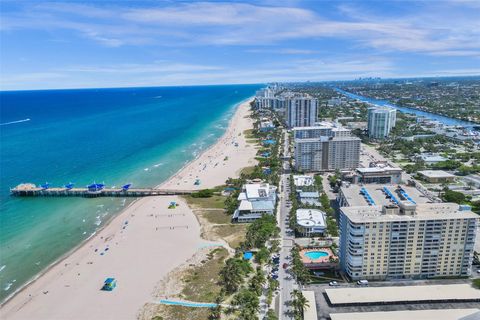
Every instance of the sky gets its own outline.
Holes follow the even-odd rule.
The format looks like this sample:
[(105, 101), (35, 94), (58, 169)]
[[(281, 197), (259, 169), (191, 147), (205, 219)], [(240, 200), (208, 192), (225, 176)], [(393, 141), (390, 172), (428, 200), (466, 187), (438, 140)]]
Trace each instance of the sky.
[(291, 0), (239, 1), (100, 1), (54, 1), (1, 0), (0, 5), (0, 90), (24, 90), (35, 89), (227, 84), (304, 81), (347, 80), (362, 77), (379, 77), (388, 78), (426, 76), (480, 75), (480, 0), (372, 1), (295, 1)]

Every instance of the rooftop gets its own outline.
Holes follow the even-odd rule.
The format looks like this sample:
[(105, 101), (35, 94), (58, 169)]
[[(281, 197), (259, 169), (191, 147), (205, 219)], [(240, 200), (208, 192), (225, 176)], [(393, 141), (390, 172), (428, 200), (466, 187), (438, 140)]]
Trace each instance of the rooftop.
[(320, 196), (318, 192), (299, 192), (299, 197), (302, 198), (319, 198)]
[(424, 176), (430, 178), (446, 178), (455, 177), (455, 175), (449, 173), (442, 170), (422, 170), (424, 171), (419, 171), (417, 172)]
[(318, 319), (315, 300), (315, 295), (314, 291), (302, 291), (303, 296), (304, 296), (308, 303), (308, 305), (304, 309), (303, 319), (306, 320), (316, 320)]
[(342, 207), (341, 210), (353, 223), (360, 223), (382, 221), (397, 221), (420, 220), (450, 219), (469, 218), (479, 219), (477, 215), (471, 211), (461, 210), (459, 205), (454, 203), (423, 203), (416, 205), (415, 215), (389, 214), (384, 214), (382, 210), (384, 208), (380, 205), (370, 206), (362, 206)]
[(297, 220), (297, 224), (304, 227), (326, 227), (325, 217), (325, 213), (322, 211), (314, 209), (297, 209), (296, 214)]
[[(341, 187), (341, 192), (350, 206), (364, 206), (369, 205), (367, 198), (364, 191), (368, 194), (375, 205), (380, 205), (395, 204), (394, 200), (384, 191), (387, 190), (394, 196), (396, 200), (406, 200), (404, 193), (416, 203), (426, 203), (430, 200), (414, 187), (404, 185), (387, 185), (371, 184), (359, 185), (351, 184)], [(403, 190), (404, 194), (401, 193), (399, 186)]]
[(301, 187), (305, 186), (309, 186), (313, 185), (313, 178), (312, 176), (302, 175), (293, 175), (295, 187), (296, 186)]
[(438, 310), (425, 310), (395, 311), (373, 312), (336, 313), (331, 313), (330, 316), (332, 320), (383, 320), (387, 319), (392, 320), (418, 319), (427, 320), (460, 320), (464, 317), (474, 314), (480, 311), (479, 309), (442, 309)]
[(369, 167), (367, 168), (357, 168), (356, 171), (360, 173), (379, 173), (395, 171), (396, 172), (400, 172), (404, 171), (400, 168), (388, 167)]
[(245, 189), (244, 195), (240, 194), (239, 199), (239, 200), (243, 200), (240, 197), (248, 199), (261, 198), (265, 198), (269, 197), (271, 192), (273, 188), (267, 183), (257, 183), (253, 184), (245, 184), (244, 187), (244, 191)]
[(470, 301), (480, 301), (480, 291), (467, 284), (452, 284), (448, 285), (432, 285), (410, 286), (371, 287), (357, 287), (345, 288), (325, 289), (329, 299), (332, 304), (369, 304), (378, 303), (399, 302), (444, 301), (453, 301), (457, 300)]

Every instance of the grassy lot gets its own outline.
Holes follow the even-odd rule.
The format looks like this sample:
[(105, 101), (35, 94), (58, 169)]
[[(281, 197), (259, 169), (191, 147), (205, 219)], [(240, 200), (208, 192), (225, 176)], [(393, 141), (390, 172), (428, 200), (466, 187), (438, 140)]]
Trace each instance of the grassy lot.
[(179, 306), (161, 305), (157, 311), (160, 314), (152, 318), (152, 320), (165, 320), (180, 319), (184, 319), (207, 320), (210, 313), (210, 309), (206, 308), (192, 308)]
[(227, 224), (231, 222), (231, 216), (227, 214), (223, 211), (217, 210), (201, 210), (201, 215), (211, 223), (214, 224)]
[(250, 167), (245, 167), (241, 170), (241, 174), (248, 174), (246, 175), (253, 173), (253, 172), (255, 168), (255, 166), (248, 166)]
[(246, 139), (254, 139), (256, 138), (253, 133), (253, 129), (247, 129), (246, 131), (245, 129), (243, 133)]
[(220, 291), (221, 287), (218, 283), (219, 273), (224, 264), (224, 260), (228, 257), (228, 251), (224, 248), (216, 248), (209, 254), (207, 259), (200, 265), (192, 268), (183, 279), (184, 285), (182, 292), (182, 296), (187, 300), (198, 302), (214, 302), (216, 297)]
[(213, 195), (212, 197), (206, 198), (194, 198), (190, 196), (184, 196), (184, 198), (187, 202), (189, 206), (192, 206), (202, 208), (224, 208), (224, 203), (226, 198), (225, 196), (217, 195)]
[(230, 247), (235, 248), (242, 242), (245, 240), (246, 229), (248, 225), (246, 224), (230, 224), (224, 225), (218, 225), (213, 227), (214, 232), (217, 236), (222, 238), (228, 243)]

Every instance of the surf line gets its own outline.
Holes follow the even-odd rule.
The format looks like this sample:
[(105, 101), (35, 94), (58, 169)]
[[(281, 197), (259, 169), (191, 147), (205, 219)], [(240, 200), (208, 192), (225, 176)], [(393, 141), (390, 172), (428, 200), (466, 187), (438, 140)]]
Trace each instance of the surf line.
[(10, 122), (2, 123), (0, 123), (0, 126), (15, 124), (20, 123), (27, 122), (31, 120), (30, 118), (28, 118), (24, 119)]

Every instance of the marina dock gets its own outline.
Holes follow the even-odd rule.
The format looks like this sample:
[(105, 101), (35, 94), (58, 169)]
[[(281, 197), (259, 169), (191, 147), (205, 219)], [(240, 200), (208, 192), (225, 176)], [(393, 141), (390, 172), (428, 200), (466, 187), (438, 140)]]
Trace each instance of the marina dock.
[(26, 183), (28, 184), (21, 184), (14, 188), (9, 189), (12, 196), (27, 197), (85, 197), (89, 198), (96, 197), (143, 197), (150, 196), (173, 195), (184, 195), (193, 193), (193, 190), (173, 190), (149, 188), (131, 188), (125, 186), (121, 188), (106, 188), (100, 184), (96, 184), (82, 188), (75, 188), (67, 186), (63, 187), (59, 187), (35, 186), (37, 185)]

